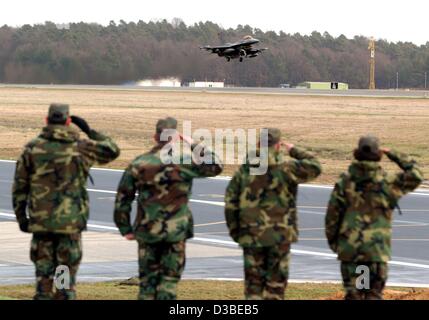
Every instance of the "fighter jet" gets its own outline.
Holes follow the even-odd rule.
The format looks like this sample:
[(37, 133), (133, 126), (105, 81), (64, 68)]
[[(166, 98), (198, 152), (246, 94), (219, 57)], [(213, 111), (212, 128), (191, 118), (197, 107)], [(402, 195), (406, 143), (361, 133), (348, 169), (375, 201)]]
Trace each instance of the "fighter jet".
[(217, 54), (220, 57), (225, 57), (228, 62), (232, 59), (236, 59), (238, 58), (241, 63), (244, 58), (253, 58), (258, 56), (262, 52), (268, 48), (253, 48), (252, 46), (259, 43), (260, 41), (250, 36), (245, 36), (241, 41), (234, 43), (229, 43), (219, 46), (205, 46), (200, 48), (208, 51), (211, 53)]

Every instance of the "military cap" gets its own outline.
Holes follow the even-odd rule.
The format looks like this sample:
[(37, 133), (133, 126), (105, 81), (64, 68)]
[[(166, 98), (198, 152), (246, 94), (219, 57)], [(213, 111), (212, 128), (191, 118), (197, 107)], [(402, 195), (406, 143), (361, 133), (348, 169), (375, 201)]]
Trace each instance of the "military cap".
[(54, 103), (50, 105), (48, 113), (48, 119), (55, 122), (62, 122), (66, 121), (69, 116), (69, 105), (67, 104), (60, 104)]
[(159, 135), (165, 129), (177, 129), (177, 121), (176, 119), (171, 117), (166, 117), (168, 118), (158, 120), (158, 121), (156, 125), (156, 131)]
[(271, 146), (272, 146), (280, 142), (281, 136), (281, 132), (279, 129), (275, 128), (268, 128), (268, 145)]
[(367, 135), (360, 138), (358, 145), (358, 150), (363, 153), (366, 154), (375, 154), (379, 153), (379, 139), (376, 137), (371, 135)]

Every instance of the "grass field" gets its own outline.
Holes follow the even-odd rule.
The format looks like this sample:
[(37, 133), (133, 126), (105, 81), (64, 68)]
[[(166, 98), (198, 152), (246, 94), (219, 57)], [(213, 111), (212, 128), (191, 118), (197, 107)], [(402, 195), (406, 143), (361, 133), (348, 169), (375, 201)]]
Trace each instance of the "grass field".
[[(178, 299), (183, 300), (236, 300), (243, 299), (243, 283), (232, 281), (196, 281), (184, 280), (179, 283), (178, 292)], [(137, 296), (138, 286), (134, 285), (125, 284), (118, 282), (109, 282), (105, 283), (80, 283), (77, 288), (78, 292), (78, 299), (83, 300), (135, 300)], [(343, 293), (340, 285), (332, 284), (316, 284), (307, 283), (303, 284), (289, 284), (285, 299), (294, 300), (338, 300), (343, 298)], [(385, 299), (394, 300), (429, 300), (429, 290), (425, 289), (421, 289), (415, 290), (411, 288), (388, 288), (385, 292)], [(34, 293), (34, 288), (30, 285), (20, 285), (18, 286), (1, 286), (0, 291), (2, 295), (11, 299), (31, 299)]]
[[(429, 174), (429, 150), (427, 140), (429, 133), (429, 99), (419, 99), (291, 96), (270, 94), (207, 93), (128, 91), (0, 88), (0, 159), (15, 159), (21, 151), (24, 144), (38, 133), (43, 125), (48, 105), (52, 102), (70, 103), (72, 113), (84, 117), (90, 125), (112, 136), (118, 143), (123, 151), (120, 158), (111, 164), (111, 167), (122, 168), (137, 155), (149, 149), (152, 144), (154, 126), (158, 118), (168, 116), (176, 117), (180, 123), (184, 120), (192, 121), (193, 130), (199, 128), (206, 128), (212, 130), (216, 128), (259, 128), (274, 126), (282, 129), (285, 140), (310, 149), (319, 157), (323, 165), (324, 173), (316, 182), (321, 183), (331, 183), (335, 181), (339, 173), (346, 169), (351, 159), (352, 151), (361, 135), (371, 133), (380, 137), (384, 145), (412, 154), (422, 166), (425, 173)], [(224, 174), (231, 174), (236, 167), (227, 166)], [(390, 163), (387, 168), (395, 168)]]

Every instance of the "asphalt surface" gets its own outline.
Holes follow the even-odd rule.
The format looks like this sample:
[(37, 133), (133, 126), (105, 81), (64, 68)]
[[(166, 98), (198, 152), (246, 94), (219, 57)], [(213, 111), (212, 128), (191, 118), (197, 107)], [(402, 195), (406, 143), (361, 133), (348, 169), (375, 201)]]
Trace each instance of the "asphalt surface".
[[(324, 234), (324, 219), (326, 207), (331, 190), (330, 186), (304, 185), (299, 188), (298, 204), (300, 241), (293, 246), (290, 276), (293, 280), (318, 281), (340, 281), (339, 264), (327, 245)], [(429, 286), (429, 190), (419, 190), (402, 198), (400, 205), (403, 215), (395, 212), (393, 228), (393, 255), (390, 267), (390, 283), (417, 286)], [(223, 204), (224, 192), (229, 180), (225, 177), (195, 180), (193, 187), (193, 194), (191, 202), (195, 225), (195, 237), (192, 242), (216, 247), (234, 248), (238, 247), (230, 240), (224, 221)], [(118, 170), (93, 169), (91, 173), (96, 185), (88, 184), (91, 207), (89, 229), (102, 232), (116, 232), (113, 222), (113, 206), (116, 188), (122, 172)], [(184, 278), (215, 278), (242, 279), (242, 260), (240, 256), (234, 257), (198, 258), (188, 259)], [(79, 273), (79, 280), (101, 280), (124, 278), (135, 275), (137, 271), (136, 263), (118, 261), (110, 264), (83, 264)], [(15, 163), (0, 161), (0, 219), (9, 220), (13, 219), (10, 193)], [(6, 266), (0, 267), (0, 284), (29, 282), (33, 280), (33, 266), (16, 266), (11, 269)]]
[(286, 95), (326, 96), (374, 97), (387, 98), (429, 98), (429, 91), (417, 90), (371, 90), (361, 89), (339, 90), (322, 90), (308, 89), (286, 88), (249, 87), (236, 87), (214, 88), (175, 87), (147, 87), (128, 85), (42, 85), (20, 84), (0, 84), (0, 88), (22, 88), (45, 89), (72, 90), (120, 90), (143, 91), (157, 91), (190, 92), (230, 93), (277, 94)]

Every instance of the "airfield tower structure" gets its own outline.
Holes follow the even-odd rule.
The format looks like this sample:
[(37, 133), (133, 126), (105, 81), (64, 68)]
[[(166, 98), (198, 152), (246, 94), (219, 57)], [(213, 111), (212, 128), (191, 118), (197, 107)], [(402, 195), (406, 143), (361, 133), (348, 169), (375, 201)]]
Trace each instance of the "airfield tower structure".
[(375, 39), (373, 38), (371, 38), (369, 44), (368, 50), (370, 51), (370, 58), (369, 62), (370, 66), (369, 79), (369, 89), (372, 90), (376, 88), (375, 85)]

